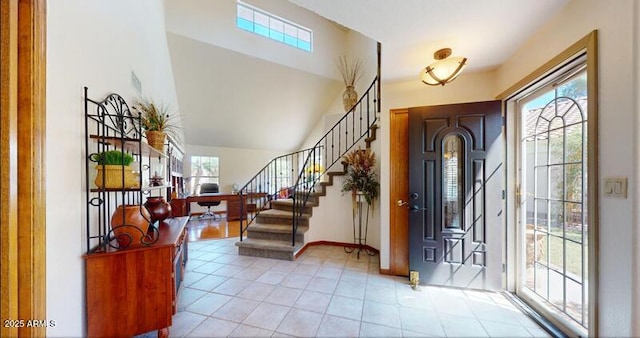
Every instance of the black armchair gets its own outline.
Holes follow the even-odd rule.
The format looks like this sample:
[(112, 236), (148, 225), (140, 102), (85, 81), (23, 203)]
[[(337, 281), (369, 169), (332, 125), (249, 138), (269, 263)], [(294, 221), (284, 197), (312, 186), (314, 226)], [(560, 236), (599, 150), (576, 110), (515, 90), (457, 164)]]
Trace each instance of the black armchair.
[[(216, 214), (211, 211), (211, 207), (220, 205), (221, 201), (217, 201), (213, 202), (198, 202), (198, 205), (205, 207), (207, 207), (207, 212), (199, 216), (199, 218), (209, 217), (213, 217), (215, 220)], [(219, 193), (219, 187), (217, 183), (203, 183), (200, 188), (200, 194), (215, 193)]]

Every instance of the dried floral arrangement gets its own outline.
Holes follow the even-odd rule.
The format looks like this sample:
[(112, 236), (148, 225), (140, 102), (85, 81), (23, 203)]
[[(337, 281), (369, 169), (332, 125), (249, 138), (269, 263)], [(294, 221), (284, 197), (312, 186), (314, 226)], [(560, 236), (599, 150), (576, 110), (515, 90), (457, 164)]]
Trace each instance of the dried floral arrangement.
[(342, 187), (342, 192), (352, 192), (353, 201), (355, 201), (357, 192), (362, 192), (367, 203), (371, 205), (378, 196), (379, 190), (379, 183), (374, 168), (376, 164), (375, 154), (369, 149), (362, 149), (360, 148), (353, 150), (343, 157), (348, 166), (347, 172), (343, 178)]
[(344, 55), (339, 57), (338, 63), (338, 67), (341, 73), (344, 82), (346, 86), (355, 86), (355, 83), (362, 77), (365, 65), (365, 61), (359, 58), (348, 58)]
[(132, 109), (140, 114), (142, 128), (147, 131), (158, 131), (163, 132), (170, 136), (175, 137), (179, 129), (178, 125), (174, 120), (176, 116), (171, 114), (168, 106), (164, 105), (158, 105), (147, 99), (139, 99), (133, 104)]

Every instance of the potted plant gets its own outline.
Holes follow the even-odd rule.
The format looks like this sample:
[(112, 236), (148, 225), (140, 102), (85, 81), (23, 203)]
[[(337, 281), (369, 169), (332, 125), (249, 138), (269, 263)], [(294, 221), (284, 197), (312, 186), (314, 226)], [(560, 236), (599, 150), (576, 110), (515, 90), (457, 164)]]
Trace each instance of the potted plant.
[(348, 165), (347, 170), (342, 183), (342, 192), (352, 192), (352, 200), (355, 207), (356, 198), (357, 194), (362, 194), (368, 205), (372, 204), (378, 196), (379, 190), (379, 183), (374, 169), (376, 162), (374, 153), (369, 149), (364, 149), (359, 148), (352, 151), (344, 156), (344, 162)]
[(133, 104), (132, 109), (139, 114), (142, 128), (144, 129), (148, 144), (155, 149), (163, 152), (166, 135), (173, 137), (175, 137), (179, 127), (174, 121), (175, 116), (170, 113), (167, 105), (156, 105), (153, 101), (145, 99), (140, 99)]
[[(343, 192), (351, 191), (352, 195), (352, 206), (354, 247), (348, 249), (345, 247), (345, 252), (352, 253), (357, 247), (357, 258), (359, 259), (360, 253), (363, 249), (368, 255), (374, 255), (375, 251), (369, 250), (366, 244), (367, 233), (369, 220), (369, 211), (370, 207), (378, 196), (379, 190), (379, 183), (374, 169), (376, 162), (374, 153), (369, 149), (364, 149), (358, 148), (344, 156), (344, 162), (347, 166), (347, 172), (343, 178), (342, 187)], [(364, 203), (367, 204), (365, 209)]]
[(131, 188), (139, 186), (139, 182), (135, 177), (133, 169), (129, 166), (134, 160), (133, 156), (127, 153), (124, 153), (118, 150), (111, 150), (91, 155), (91, 160), (97, 163), (96, 167), (97, 173), (95, 183), (98, 188), (112, 189)]
[(355, 89), (355, 84), (361, 77), (364, 70), (365, 62), (361, 59), (357, 58), (353, 60), (348, 58), (345, 56), (340, 56), (338, 62), (338, 67), (339, 69), (346, 87), (345, 91), (343, 94), (343, 106), (346, 112), (350, 111), (358, 101), (358, 95)]

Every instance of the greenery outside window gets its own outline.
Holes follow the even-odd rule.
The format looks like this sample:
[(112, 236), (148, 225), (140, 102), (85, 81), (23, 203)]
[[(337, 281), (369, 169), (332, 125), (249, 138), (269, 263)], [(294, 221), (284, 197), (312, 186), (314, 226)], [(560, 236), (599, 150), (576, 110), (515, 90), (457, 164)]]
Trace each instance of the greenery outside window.
[(203, 183), (215, 183), (220, 184), (219, 171), (219, 158), (211, 156), (191, 156), (191, 176), (189, 180), (188, 190), (193, 194), (199, 193), (200, 187)]

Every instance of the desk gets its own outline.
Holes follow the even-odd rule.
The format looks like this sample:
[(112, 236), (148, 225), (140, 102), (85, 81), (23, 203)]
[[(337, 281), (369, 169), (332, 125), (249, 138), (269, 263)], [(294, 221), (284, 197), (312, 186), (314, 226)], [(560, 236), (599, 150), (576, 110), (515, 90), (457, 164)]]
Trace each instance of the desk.
[(253, 193), (243, 196), (245, 217), (241, 215), (241, 203), (239, 195), (234, 193), (211, 193), (209, 194), (190, 195), (183, 199), (172, 199), (172, 207), (174, 203), (179, 207), (175, 209), (179, 209), (177, 213), (182, 216), (186, 216), (190, 215), (190, 203), (195, 202), (208, 202), (227, 201), (227, 220), (230, 221), (238, 220), (246, 218), (246, 212), (255, 212), (256, 205), (252, 203), (247, 203), (247, 197), (252, 199), (266, 197), (266, 193)]

